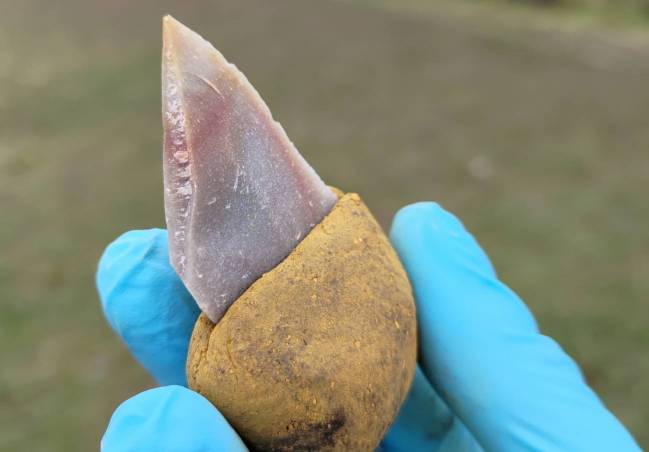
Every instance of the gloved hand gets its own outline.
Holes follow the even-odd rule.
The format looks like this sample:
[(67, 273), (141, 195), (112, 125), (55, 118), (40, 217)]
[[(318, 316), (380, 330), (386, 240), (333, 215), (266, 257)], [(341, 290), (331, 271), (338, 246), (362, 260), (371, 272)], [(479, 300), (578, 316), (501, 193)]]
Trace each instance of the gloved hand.
[[(511, 450), (620, 451), (639, 450), (634, 440), (585, 383), (577, 366), (551, 338), (539, 334), (534, 318), (516, 295), (499, 281), (486, 255), (457, 219), (434, 203), (420, 203), (401, 209), (394, 221), (390, 237), (411, 279), (417, 303), (420, 338), (420, 361), (410, 393), (396, 420), (380, 446), (383, 451)], [(126, 232), (106, 249), (98, 267), (97, 284), (107, 319), (139, 362), (164, 386), (137, 395), (123, 403), (113, 415), (102, 442), (103, 451), (237, 451), (247, 449), (220, 413), (205, 398), (185, 388), (185, 360), (192, 327), (200, 311), (168, 263), (167, 234), (162, 230)]]

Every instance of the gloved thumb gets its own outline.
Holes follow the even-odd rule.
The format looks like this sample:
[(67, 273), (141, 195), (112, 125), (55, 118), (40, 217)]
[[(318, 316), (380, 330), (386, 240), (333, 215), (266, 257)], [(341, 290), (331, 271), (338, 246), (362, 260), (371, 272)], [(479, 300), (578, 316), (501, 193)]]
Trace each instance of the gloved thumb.
[(236, 452), (248, 450), (235, 431), (213, 405), (199, 394), (181, 386), (163, 386), (143, 392), (123, 402), (114, 413), (101, 442), (101, 452), (162, 452), (191, 451), (212, 452), (221, 451)]

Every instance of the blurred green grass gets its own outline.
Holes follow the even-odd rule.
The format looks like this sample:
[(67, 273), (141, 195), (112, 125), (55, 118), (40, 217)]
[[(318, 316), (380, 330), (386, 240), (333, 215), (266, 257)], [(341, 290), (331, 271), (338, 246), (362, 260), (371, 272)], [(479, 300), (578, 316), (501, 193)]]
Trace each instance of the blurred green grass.
[(163, 226), (160, 149), (159, 75), (160, 19), (165, 12), (174, 14), (208, 38), (248, 75), (301, 151), (328, 183), (361, 193), (386, 229), (396, 209), (415, 200), (435, 199), (460, 216), (490, 254), (501, 277), (529, 303), (544, 332), (556, 338), (579, 362), (592, 386), (646, 447), (649, 439), (644, 423), (649, 416), (649, 227), (649, 208), (646, 198), (649, 169), (649, 96), (645, 87), (649, 71), (649, 36), (641, 29), (631, 35), (602, 26), (572, 27), (562, 19), (539, 26), (536, 13), (517, 12), (513, 21), (503, 7), (486, 12), (469, 3), (403, 1), (339, 2), (284, 0), (270, 4), (261, 0), (223, 1), (55, 2), (26, 1), (0, 4), (0, 154), (0, 292), (0, 450), (94, 450), (116, 404), (153, 383), (134, 362), (104, 322), (93, 285), (96, 262), (105, 244), (127, 229)]
[[(646, 26), (649, 21), (649, 0), (472, 0), (472, 5), (481, 4), (485, 5), (492, 4), (498, 7), (506, 6), (511, 9), (537, 7), (537, 12), (545, 9), (550, 15), (565, 14), (573, 17), (577, 16), (583, 19), (592, 20), (609, 25), (639, 25)], [(392, 0), (387, 0), (385, 2), (396, 3)], [(421, 4), (426, 3), (421, 0)]]

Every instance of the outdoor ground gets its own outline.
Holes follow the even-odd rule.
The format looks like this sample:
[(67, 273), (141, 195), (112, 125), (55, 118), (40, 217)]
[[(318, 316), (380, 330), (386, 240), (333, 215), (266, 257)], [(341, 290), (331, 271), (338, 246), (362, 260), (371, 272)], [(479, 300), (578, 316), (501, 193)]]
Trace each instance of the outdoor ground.
[(436, 200), (460, 216), (490, 254), (502, 279), (525, 299), (537, 317), (543, 332), (556, 338), (581, 365), (590, 383), (645, 447), (649, 447), (649, 235), (649, 126), (649, 32), (645, 25), (625, 25), (494, 3), (367, 0), (325, 1), (305, 0), (177, 1), (36, 2), (29, 1), (0, 3), (0, 409), (0, 450), (79, 451), (94, 450), (113, 410), (125, 398), (154, 385), (105, 324), (93, 285), (96, 262), (106, 244), (126, 229), (163, 226), (160, 138), (159, 72), (161, 15), (170, 12), (208, 38), (248, 75), (301, 151), (328, 183), (361, 194), (386, 228), (398, 207), (417, 200)]

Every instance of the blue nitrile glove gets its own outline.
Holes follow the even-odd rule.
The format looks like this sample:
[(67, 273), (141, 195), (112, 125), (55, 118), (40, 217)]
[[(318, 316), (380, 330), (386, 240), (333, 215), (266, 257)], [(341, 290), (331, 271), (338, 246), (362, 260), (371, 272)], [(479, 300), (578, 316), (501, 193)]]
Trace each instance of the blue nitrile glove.
[(186, 388), (185, 363), (192, 329), (200, 312), (195, 302), (169, 264), (167, 234), (165, 230), (153, 229), (144, 231), (133, 231), (123, 234), (106, 249), (99, 263), (97, 285), (104, 311), (110, 325), (124, 341), (133, 355), (161, 385), (167, 385), (140, 393), (121, 404), (114, 413), (101, 443), (101, 451), (165, 452), (188, 451), (210, 452), (215, 451), (246, 451), (247, 449), (235, 431), (206, 398)]
[[(585, 383), (576, 365), (552, 340), (538, 333), (533, 317), (514, 293), (498, 280), (486, 256), (456, 218), (431, 202), (404, 207), (395, 218), (391, 238), (409, 274), (417, 301), (420, 336), (421, 361), (408, 397), (380, 448), (385, 451), (528, 450), (611, 451), (639, 450), (633, 439)], [(162, 384), (185, 385), (184, 366), (191, 330), (198, 313), (195, 303), (169, 265), (166, 232), (161, 230), (127, 232), (108, 247), (100, 262), (97, 283), (107, 320), (127, 344), (135, 358)], [(113, 415), (101, 444), (104, 451), (245, 451), (245, 446), (217, 410), (198, 394), (179, 386), (168, 386), (144, 392), (124, 402)]]

